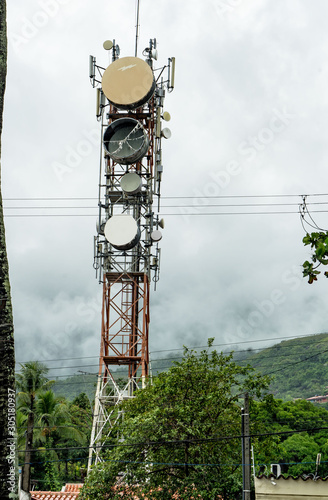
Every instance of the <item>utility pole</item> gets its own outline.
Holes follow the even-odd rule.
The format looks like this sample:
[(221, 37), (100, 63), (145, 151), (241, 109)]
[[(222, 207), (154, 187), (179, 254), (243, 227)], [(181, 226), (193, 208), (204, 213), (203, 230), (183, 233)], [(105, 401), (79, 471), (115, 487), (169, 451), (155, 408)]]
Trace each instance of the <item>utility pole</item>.
[(244, 406), (241, 410), (241, 420), (242, 442), (242, 457), (243, 479), (243, 493), (242, 500), (250, 500), (251, 496), (250, 497), (251, 491), (250, 485), (251, 479), (251, 458), (250, 435), (249, 406), (249, 394), (245, 392), (244, 399)]

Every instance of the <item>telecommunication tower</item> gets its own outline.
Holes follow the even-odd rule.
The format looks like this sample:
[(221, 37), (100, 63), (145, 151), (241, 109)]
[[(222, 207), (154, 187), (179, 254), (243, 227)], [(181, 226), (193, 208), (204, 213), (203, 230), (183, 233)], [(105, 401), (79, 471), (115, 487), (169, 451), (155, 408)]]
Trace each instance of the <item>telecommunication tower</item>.
[[(94, 240), (94, 265), (98, 279), (103, 287), (100, 358), (88, 467), (100, 461), (102, 449), (121, 415), (116, 406), (122, 401), (134, 396), (135, 391), (145, 386), (149, 371), (149, 296), (151, 283), (159, 280), (160, 262), (160, 252), (159, 243), (162, 237), (161, 230), (165, 224), (159, 215), (162, 171), (162, 139), (171, 137), (170, 129), (163, 127), (163, 121), (169, 121), (171, 115), (163, 110), (165, 93), (173, 91), (175, 76), (175, 57), (169, 58), (165, 67), (153, 68), (157, 57), (157, 40), (152, 38), (143, 52), (143, 59), (137, 57), (138, 28), (137, 31), (135, 57), (120, 57), (120, 49), (114, 40), (104, 42), (104, 48), (112, 52), (112, 61), (107, 68), (97, 65), (95, 57), (90, 56), (89, 74), (93, 87), (97, 88), (97, 118), (101, 125), (101, 142), (97, 234)], [(115, 367), (125, 367), (126, 377), (124, 384), (118, 383), (115, 373)]]

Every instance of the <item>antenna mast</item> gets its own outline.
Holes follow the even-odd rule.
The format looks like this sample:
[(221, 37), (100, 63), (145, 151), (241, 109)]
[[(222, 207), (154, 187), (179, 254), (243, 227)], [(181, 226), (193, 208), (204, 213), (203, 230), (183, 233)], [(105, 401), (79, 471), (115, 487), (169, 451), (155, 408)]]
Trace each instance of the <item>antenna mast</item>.
[(136, 28), (136, 33), (135, 50), (135, 57), (137, 57), (138, 42), (139, 30), (139, 14), (140, 0), (137, 0), (137, 11)]
[[(99, 368), (89, 454), (88, 470), (95, 464), (103, 460), (103, 447), (110, 441), (113, 430), (118, 428), (122, 419), (121, 402), (133, 397), (136, 391), (145, 387), (149, 373), (149, 298), (151, 283), (159, 280), (161, 250), (158, 245), (162, 237), (160, 229), (164, 229), (164, 222), (159, 215), (159, 208), (162, 173), (162, 140), (171, 137), (170, 129), (162, 127), (163, 122), (169, 121), (171, 115), (163, 110), (165, 93), (173, 91), (175, 59), (170, 57), (167, 65), (159, 69), (161, 76), (167, 68), (167, 79), (154, 77), (153, 63), (157, 58), (156, 39), (152, 39), (142, 53), (145, 59), (134, 57), (120, 57), (120, 47), (113, 41), (107, 40), (104, 44), (105, 50), (112, 50), (112, 63), (105, 69), (97, 65), (94, 57), (90, 56), (89, 74), (93, 87), (97, 87), (97, 118), (101, 125), (102, 146), (100, 150), (99, 211), (97, 231), (94, 241), (94, 265), (98, 279), (103, 287)], [(139, 16), (137, 17), (136, 52), (137, 48)], [(125, 374), (118, 379), (117, 368)], [(157, 198), (158, 208), (153, 202)]]

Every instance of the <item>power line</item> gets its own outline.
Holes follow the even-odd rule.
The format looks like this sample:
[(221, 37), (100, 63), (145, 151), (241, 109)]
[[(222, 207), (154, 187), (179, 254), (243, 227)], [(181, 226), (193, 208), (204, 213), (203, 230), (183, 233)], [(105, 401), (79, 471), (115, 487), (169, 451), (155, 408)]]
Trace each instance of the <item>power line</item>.
[[(163, 205), (162, 209), (171, 208), (212, 208), (251, 207), (265, 207), (288, 206), (299, 206), (299, 203), (259, 203), (237, 204), (215, 204), (203, 204), (199, 206), (194, 204)], [(7, 207), (2, 207), (6, 210), (51, 210), (58, 209), (62, 210), (91, 209), (95, 209), (95, 207), (85, 206), (11, 206)], [(327, 205), (328, 202), (314, 202), (307, 205)]]
[[(292, 417), (289, 421), (271, 420), (263, 421), (265, 420), (257, 420), (256, 418), (252, 419), (252, 423), (262, 423), (260, 424), (271, 426), (276, 424), (290, 426), (290, 427), (294, 425), (293, 419), (296, 419), (292, 413)], [(81, 424), (77, 425), (75, 423), (70, 425), (56, 425), (55, 427), (56, 429), (61, 428), (81, 428)], [(323, 423), (328, 424), (328, 420), (327, 420), (320, 415), (315, 416)], [(302, 420), (303, 425), (308, 424), (312, 424), (314, 420)], [(27, 419), (25, 425), (20, 425), (15, 428), (19, 429), (27, 429)], [(45, 429), (47, 426), (33, 426), (33, 430), (36, 429)], [(92, 417), (94, 414), (87, 413), (84, 417)], [(88, 425), (88, 423), (84, 422), (84, 425)], [(89, 410), (84, 410), (87, 412)], [(326, 418), (328, 419), (328, 414)], [(81, 407), (76, 406), (79, 408)], [(328, 410), (323, 409), (326, 411)]]
[(290, 367), (304, 362), (315, 357), (316, 357), (321, 354), (328, 352), (328, 349), (325, 350), (324, 349), (321, 353), (317, 353), (302, 360), (292, 363), (288, 363), (288, 365), (279, 369), (269, 372), (262, 374), (263, 376), (272, 374), (277, 373), (286, 369)]
[[(99, 356), (83, 356), (79, 357), (65, 358), (49, 359), (45, 359), (41, 361), (39, 360), (34, 360), (37, 361), (43, 362), (62, 361), (67, 361), (83, 359), (95, 359), (93, 358), (99, 359)], [(23, 364), (31, 361), (32, 360), (28, 360), (24, 361), (16, 361), (16, 364)]]
[[(64, 375), (57, 375), (55, 376), (57, 380), (54, 380), (54, 384), (66, 386), (69, 385), (80, 385), (81, 382), (67, 382), (67, 379), (84, 376), (85, 374), (68, 374)], [(291, 366), (307, 361), (312, 358), (316, 357), (328, 351), (324, 350), (298, 361), (286, 365), (274, 371), (265, 373), (262, 375), (270, 375), (284, 370)], [(159, 369), (163, 369), (170, 368), (175, 360), (179, 360), (180, 357), (176, 358), (157, 358), (152, 360), (152, 362), (161, 361), (171, 361), (170, 365), (160, 366)], [(266, 339), (262, 339), (255, 341), (246, 341), (240, 343), (256, 342), (286, 339), (292, 339), (305, 337), (309, 337), (309, 334), (297, 337), (293, 336), (280, 338)], [(261, 352), (267, 349), (281, 349), (289, 347), (288, 345), (284, 346), (278, 345), (276, 346), (266, 347), (256, 350)], [(126, 369), (118, 370), (113, 371), (113, 375), (126, 374)], [(273, 358), (288, 357), (288, 355), (280, 354), (274, 357), (271, 353), (268, 357)], [(53, 360), (47, 360), (50, 361), (54, 361), (76, 359), (85, 359), (82, 357), (77, 358), (65, 358)], [(52, 367), (50, 370), (65, 368), (78, 368), (79, 366), (71, 366), (66, 367)], [(154, 352), (181, 351), (183, 348), (177, 349), (153, 351)], [(84, 380), (83, 383), (86, 385), (95, 384), (95, 380), (89, 381)], [(190, 350), (195, 349), (205, 348), (209, 346), (196, 346), (189, 348)], [(256, 370), (266, 365), (259, 364), (252, 367)], [(98, 363), (97, 365), (82, 365), (79, 367), (98, 367)], [(326, 343), (327, 339), (322, 340), (317, 340), (317, 344)], [(237, 363), (250, 362), (248, 358), (247, 360), (236, 360)], [(211, 347), (223, 346), (232, 344), (216, 344)], [(97, 377), (99, 373), (89, 373), (88, 375)], [(323, 333), (319, 334), (313, 334), (310, 336), (322, 335), (326, 335)], [(242, 350), (234, 352), (247, 352), (247, 350)], [(62, 378), (66, 379), (61, 382), (58, 378)], [(289, 355), (296, 355), (298, 353), (292, 353)], [(96, 357), (84, 357), (87, 359)], [(300, 345), (304, 345), (303, 341)]]
[[(300, 335), (296, 335), (280, 337), (267, 338), (252, 340), (231, 342), (227, 343), (214, 344), (210, 347), (222, 347), (235, 345), (255, 343), (264, 342), (269, 342), (277, 340), (283, 341), (287, 339), (295, 339), (309, 337), (314, 337), (320, 335), (327, 335), (328, 338), (328, 332), (322, 332), (318, 333)], [(80, 356), (82, 357), (62, 358), (35, 360), (36, 361), (46, 362), (55, 361), (67, 361), (81, 359), (88, 359), (95, 358), (99, 359), (99, 356)], [(150, 354), (165, 352), (183, 351), (184, 347), (180, 348), (164, 349), (150, 351)], [(187, 347), (188, 350), (199, 349), (204, 349), (208, 348), (208, 344), (203, 345)], [(31, 361), (30, 359), (26, 361), (17, 361), (16, 363), (24, 364), (25, 363)], [(268, 349), (269, 347), (265, 347), (262, 349)], [(317, 342), (325, 342), (324, 340)], [(270, 346), (275, 347), (277, 346)]]
[[(219, 463), (215, 464), (211, 463), (204, 463), (198, 464), (181, 462), (173, 462), (133, 461), (123, 460), (103, 459), (103, 462), (122, 463), (126, 464), (145, 465), (165, 465), (174, 467), (175, 466), (182, 467), (182, 466), (205, 467), (241, 467), (245, 464), (239, 463)], [(88, 460), (88, 457), (78, 457), (80, 458), (58, 459), (49, 460), (34, 462), (25, 462), (18, 464), (21, 466), (27, 464), (34, 465), (38, 465), (48, 463), (68, 462), (83, 461)], [(316, 461), (308, 461), (306, 462), (285, 462), (279, 464), (281, 465), (301, 465), (316, 464)], [(272, 463), (264, 463), (260, 462), (255, 464), (256, 467), (263, 466), (270, 466)], [(321, 461), (320, 464), (328, 463), (328, 461)]]
[[(63, 369), (83, 368), (98, 367), (100, 364), (93, 364), (91, 365), (76, 365), (70, 366), (50, 367), (48, 371)], [(261, 360), (268, 358), (277, 358), (293, 356), (303, 354), (303, 350), (299, 352), (294, 352), (285, 354), (281, 353), (274, 355), (270, 352), (268, 356), (262, 356)], [(256, 356), (264, 351), (272, 349), (283, 349), (287, 348), (290, 349), (290, 345), (282, 346), (280, 344), (276, 346), (266, 347), (255, 349), (254, 355)], [(151, 360), (152, 364), (158, 361), (173, 361), (181, 359), (182, 355), (177, 357), (167, 357), (155, 358)], [(75, 359), (86, 359), (93, 358), (100, 359), (96, 356), (91, 357), (71, 358), (65, 358), (53, 360), (47, 360), (50, 361), (59, 361)], [(250, 351), (247, 349), (243, 349), (241, 350), (232, 350), (233, 354), (240, 353), (246, 353)], [(317, 345), (320, 344), (328, 343), (328, 338), (324, 340), (317, 341)], [(303, 342), (298, 345), (312, 345), (312, 342)], [(242, 362), (249, 362), (249, 357), (244, 360), (235, 360)], [(316, 354), (317, 356), (321, 354), (326, 351), (321, 351)], [(224, 355), (229, 353), (223, 352)], [(196, 358), (201, 356), (200, 353)], [(56, 377), (60, 377), (57, 374)], [(66, 375), (60, 375), (61, 377)]]
[[(274, 355), (270, 352), (268, 356), (262, 356), (260, 360), (261, 361), (268, 358), (273, 359), (294, 356), (303, 354), (303, 351), (299, 352), (294, 352), (285, 354), (281, 353)], [(86, 365), (63, 366), (55, 367), (50, 367), (49, 371), (65, 369), (84, 368), (94, 368), (99, 366), (99, 362), (98, 364)], [(151, 360), (152, 364), (158, 361), (173, 361), (180, 360), (181, 356), (177, 357), (172, 357), (156, 358)], [(260, 354), (264, 351), (268, 349), (277, 349), (280, 347), (273, 346), (271, 347), (265, 347), (261, 349), (257, 349), (257, 351), (254, 355)], [(241, 350), (233, 351), (234, 354), (242, 353), (246, 353), (249, 351), (247, 350)], [(250, 362), (249, 358), (245, 358), (247, 359), (239, 360), (237, 358), (236, 362), (245, 362), (249, 363)], [(64, 377), (67, 375), (52, 375), (58, 377)], [(319, 342), (322, 343), (327, 343), (328, 339)], [(319, 355), (326, 351), (321, 351), (315, 355)], [(200, 353), (196, 358), (201, 356)], [(305, 345), (312, 343), (304, 343)], [(256, 365), (259, 367), (264, 365)], [(290, 346), (285, 346), (286, 348), (289, 347), (290, 349)], [(19, 371), (15, 374), (20, 373)], [(279, 348), (283, 348), (282, 346)]]
[[(328, 333), (326, 332), (323, 332), (319, 333), (299, 335), (288, 336), (282, 337), (278, 337), (259, 339), (243, 341), (239, 341), (226, 343), (222, 344), (213, 344), (212, 348), (213, 347), (225, 346), (245, 344), (263, 342), (270, 342), (276, 340), (296, 339), (301, 338), (322, 335), (328, 335)], [(178, 348), (176, 349), (154, 350), (150, 352), (152, 353), (159, 352), (167, 352), (177, 350), (184, 350), (184, 348)], [(207, 345), (203, 345), (199, 346), (195, 346), (187, 349), (193, 349), (206, 348), (209, 346)]]
[[(292, 193), (294, 194), (274, 194), (252, 195), (221, 195), (205, 196), (203, 195), (199, 196), (194, 194), (187, 196), (183, 195), (165, 196), (161, 196), (161, 199), (188, 199), (192, 198), (203, 199), (211, 199), (252, 198), (272, 198), (299, 197), (303, 198), (304, 196), (309, 197), (328, 196), (328, 193), (324, 193), (298, 194)], [(53, 201), (58, 200), (62, 201), (71, 200), (97, 200), (98, 202), (98, 197), (22, 197), (8, 198), (4, 197), (2, 201), (49, 201), (47, 200)]]
[[(315, 353), (311, 356), (295, 362), (286, 364), (288, 365), (282, 367), (277, 370), (262, 374), (265, 375), (270, 375), (284, 370), (289, 367), (303, 362), (328, 352), (328, 349)], [(162, 369), (170, 368), (173, 362), (182, 358), (180, 357), (175, 357), (171, 358), (157, 358), (152, 360), (152, 362), (161, 361), (171, 361), (169, 365), (160, 366), (159, 368)], [(282, 354), (274, 355), (270, 354), (266, 357), (261, 357), (260, 362), (267, 358), (274, 359), (284, 357), (294, 356), (301, 353), (296, 353), (294, 352), (289, 354)], [(76, 368), (98, 367), (98, 364), (96, 365), (65, 366), (63, 367), (51, 367), (49, 370)], [(85, 374), (77, 375), (79, 374), (68, 374), (64, 375), (55, 375), (56, 378), (71, 378), (84, 376)], [(268, 349), (282, 349), (290, 346), (279, 346), (265, 347), (257, 350), (257, 354)], [(55, 380), (55, 384), (71, 385), (79, 385), (81, 382), (62, 382)], [(126, 369), (112, 371), (113, 375), (116, 375), (120, 373), (126, 373)], [(250, 364), (251, 360), (247, 359), (243, 360), (235, 360), (236, 363), (246, 363)], [(258, 364), (253, 367), (255, 370), (267, 365)], [(317, 341), (317, 344), (323, 343), (327, 343), (328, 339)], [(233, 351), (238, 353), (247, 352), (247, 350), (241, 350), (239, 351)], [(98, 376), (98, 373), (90, 373), (87, 375)], [(88, 381), (84, 384), (92, 384), (96, 381)], [(201, 353), (197, 356), (200, 357)]]
[[(254, 208), (259, 207), (296, 206), (300, 207), (300, 203), (288, 202), (278, 203), (280, 202), (268, 203), (243, 203), (199, 204), (183, 204), (163, 205), (163, 208), (180, 208), (182, 213), (163, 213), (162, 216), (178, 216), (183, 215), (183, 209), (195, 208), (196, 212), (187, 213), (188, 216), (204, 216), (259, 215), (276, 215), (299, 214), (299, 210), (295, 211), (288, 211), (284, 210), (276, 211), (253, 211), (249, 212), (245, 211), (234, 212), (207, 212), (203, 210), (211, 208), (231, 208), (250, 207)], [(169, 196), (161, 198), (164, 200), (188, 200), (192, 199), (197, 200), (252, 199), (296, 198), (301, 198), (313, 196), (318, 197), (328, 196), (326, 193), (315, 193), (306, 195), (302, 194), (278, 194), (256, 195), (235, 195), (199, 196), (195, 195), (187, 196)], [(98, 210), (95, 214), (85, 213), (86, 214), (76, 213), (36, 213), (6, 214), (6, 217), (12, 217), (16, 218), (27, 217), (93, 217), (98, 215)], [(91, 209), (94, 207), (86, 206), (42, 206), (24, 206), (4, 207), (5, 210), (68, 210)], [(91, 201), (99, 200), (96, 198), (81, 197), (77, 198), (69, 197), (47, 198), (5, 198), (4, 201), (87, 201)], [(310, 202), (309, 205), (328, 205), (325, 200), (320, 202)], [(320, 209), (312, 211), (318, 213), (327, 213), (327, 210)]]
[[(216, 204), (210, 203), (212, 204), (201, 204), (203, 205), (186, 204), (162, 205), (162, 208), (212, 208), (241, 207), (265, 207), (288, 206), (295, 206), (299, 207), (299, 203), (255, 203), (221, 204)], [(57, 206), (12, 206), (2, 207), (6, 210), (45, 210), (62, 209), (95, 209), (95, 206)], [(316, 202), (308, 203), (308, 205), (327, 205), (328, 201), (321, 202)]]
[[(161, 215), (165, 217), (170, 216), (189, 216), (193, 217), (216, 216), (230, 216), (253, 215), (299, 215), (299, 211), (264, 211), (260, 212), (258, 211), (256, 212), (217, 212), (195, 213), (182, 213), (184, 212), (176, 213), (162, 213)], [(94, 214), (72, 214), (68, 213), (62, 214), (12, 214), (4, 215), (5, 218), (36, 218), (71, 217), (98, 217), (98, 212)], [(312, 210), (312, 213), (328, 213), (328, 210)], [(201, 206), (196, 208), (202, 208)]]
[[(61, 451), (76, 450), (88, 450), (92, 448), (103, 448), (110, 449), (115, 448), (138, 447), (150, 446), (167, 445), (174, 446), (187, 444), (192, 445), (210, 443), (233, 440), (239, 440), (243, 437), (250, 438), (277, 436), (295, 434), (306, 432), (315, 432), (323, 430), (328, 430), (328, 426), (320, 426), (318, 427), (314, 427), (296, 430), (261, 433), (251, 433), (247, 435), (214, 436), (209, 438), (174, 440), (145, 441), (134, 443), (102, 444), (91, 446), (62, 447), (38, 448), (28, 450), (32, 452)], [(19, 449), (17, 452), (24, 453), (26, 449)]]

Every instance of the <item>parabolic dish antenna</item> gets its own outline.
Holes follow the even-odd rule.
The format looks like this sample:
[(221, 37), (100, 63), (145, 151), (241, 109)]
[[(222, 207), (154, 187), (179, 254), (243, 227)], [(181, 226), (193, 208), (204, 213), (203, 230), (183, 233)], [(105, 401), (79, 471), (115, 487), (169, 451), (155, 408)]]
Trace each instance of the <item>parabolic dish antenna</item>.
[(128, 195), (133, 195), (139, 192), (140, 192), (142, 183), (141, 177), (138, 174), (134, 173), (126, 173), (122, 178), (120, 182), (121, 187), (124, 192)]
[(135, 109), (145, 104), (152, 96), (155, 90), (156, 85), (153, 72), (150, 66), (143, 60), (136, 57), (125, 57), (116, 60), (109, 65), (105, 71), (102, 78), (102, 90), (109, 101), (118, 108), (127, 109)]
[(168, 128), (163, 128), (162, 132), (162, 136), (166, 139), (172, 138), (171, 137), (171, 130)]
[(105, 148), (109, 156), (115, 161), (121, 164), (131, 164), (137, 162), (147, 153), (149, 146), (149, 139), (146, 132), (141, 123), (134, 119), (128, 117), (126, 118), (120, 118), (112, 122), (105, 131), (103, 139)]
[(157, 230), (153, 230), (151, 234), (151, 238), (153, 242), (158, 242), (162, 239), (162, 235), (161, 231)]
[(110, 244), (115, 248), (122, 251), (129, 250), (138, 244), (140, 237), (140, 229), (137, 223), (131, 215), (121, 214), (119, 215), (114, 215), (107, 221), (105, 225), (104, 230), (105, 237)]
[(113, 42), (110, 40), (106, 40), (103, 44), (103, 48), (106, 50), (111, 50), (113, 47)]

